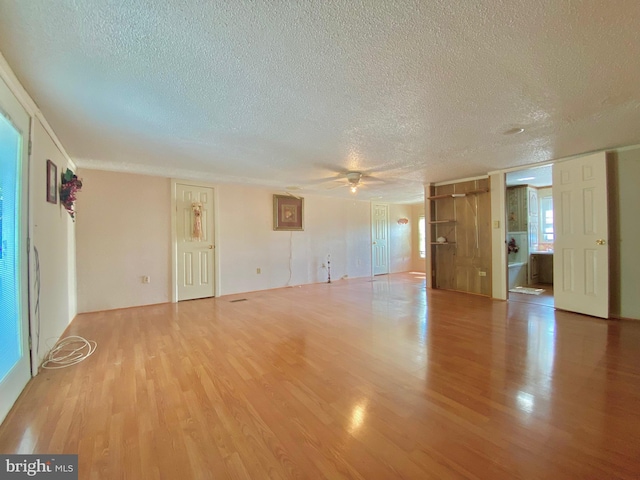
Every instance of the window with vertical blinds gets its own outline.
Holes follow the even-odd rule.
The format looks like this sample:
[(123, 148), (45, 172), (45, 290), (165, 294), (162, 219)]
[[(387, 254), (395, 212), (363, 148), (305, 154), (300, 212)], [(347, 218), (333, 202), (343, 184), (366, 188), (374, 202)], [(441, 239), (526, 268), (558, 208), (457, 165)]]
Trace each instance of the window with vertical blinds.
[(19, 215), (19, 200), (20, 196), (18, 172), (20, 149), (20, 134), (4, 116), (0, 114), (0, 383), (21, 358), (20, 282)]

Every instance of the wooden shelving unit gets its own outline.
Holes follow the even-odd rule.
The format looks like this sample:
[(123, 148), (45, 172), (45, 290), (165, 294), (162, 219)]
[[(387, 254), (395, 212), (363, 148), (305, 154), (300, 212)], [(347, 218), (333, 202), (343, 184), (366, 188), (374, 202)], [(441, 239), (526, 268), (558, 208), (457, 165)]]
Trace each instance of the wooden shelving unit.
[(471, 195), (487, 193), (489, 192), (489, 189), (478, 189), (476, 190), (472, 190), (464, 193), (468, 194), (466, 195)]
[(477, 189), (469, 191), (466, 192), (454, 193), (439, 195), (435, 195), (427, 197), (430, 200), (435, 200), (447, 198), (460, 198), (464, 197), (468, 195), (473, 195), (486, 193), (490, 191), (487, 189)]
[[(429, 217), (427, 222), (429, 227), (429, 238), (427, 247), (428, 263), (431, 287), (487, 295), (491, 295), (491, 236), (490, 223), (486, 220), (491, 210), (489, 195), (481, 195), (490, 192), (489, 179), (479, 179), (450, 184), (431, 186), (428, 198)], [(448, 241), (439, 243), (435, 240), (442, 236)]]

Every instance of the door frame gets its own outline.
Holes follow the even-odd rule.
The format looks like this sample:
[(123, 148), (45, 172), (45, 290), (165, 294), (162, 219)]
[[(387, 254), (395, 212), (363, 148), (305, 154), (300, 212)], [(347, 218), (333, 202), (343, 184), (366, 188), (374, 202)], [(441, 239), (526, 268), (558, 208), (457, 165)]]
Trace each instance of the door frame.
[[(492, 298), (502, 300), (508, 300), (508, 275), (506, 249), (506, 173), (533, 167), (538, 167), (556, 164), (599, 153), (607, 154), (614, 149), (603, 149), (539, 163), (522, 165), (506, 169), (489, 172), (491, 180), (491, 199), (492, 245)], [(610, 197), (608, 182), (607, 184), (607, 198)], [(608, 282), (611, 286), (611, 278)]]
[(535, 167), (550, 166), (554, 164), (587, 155), (581, 154), (565, 158), (532, 164), (528, 164), (496, 171), (489, 172), (491, 195), (492, 248), (492, 298), (502, 300), (508, 300), (509, 296), (508, 287), (507, 235), (506, 174), (512, 172)]
[(189, 180), (184, 180), (172, 178), (170, 186), (171, 206), (170, 205), (171, 225), (171, 303), (178, 303), (178, 268), (177, 245), (177, 234), (176, 230), (177, 216), (176, 185), (180, 184), (198, 187), (211, 188), (213, 191), (213, 223), (214, 233), (213, 237), (214, 247), (214, 263), (213, 267), (214, 289), (214, 297), (220, 296), (219, 257), (219, 244), (218, 207), (218, 189), (214, 184)]

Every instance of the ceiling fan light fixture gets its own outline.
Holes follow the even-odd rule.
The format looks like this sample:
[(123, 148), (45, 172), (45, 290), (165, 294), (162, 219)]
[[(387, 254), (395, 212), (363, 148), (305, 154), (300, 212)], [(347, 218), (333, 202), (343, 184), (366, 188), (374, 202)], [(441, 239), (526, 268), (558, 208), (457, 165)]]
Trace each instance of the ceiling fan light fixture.
[(349, 185), (350, 191), (355, 194), (356, 193), (362, 177), (362, 173), (358, 172), (348, 172), (346, 175), (347, 180)]
[(353, 185), (357, 185), (360, 181), (362, 177), (362, 173), (358, 172), (350, 172), (346, 174), (346, 177), (349, 183)]

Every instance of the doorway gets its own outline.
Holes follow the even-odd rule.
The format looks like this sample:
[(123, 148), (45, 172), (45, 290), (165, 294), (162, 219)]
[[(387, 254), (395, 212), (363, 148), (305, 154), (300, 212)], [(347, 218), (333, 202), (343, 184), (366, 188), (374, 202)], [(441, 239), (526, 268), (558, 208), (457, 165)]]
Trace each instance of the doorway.
[(554, 245), (552, 165), (530, 168), (506, 173), (506, 225), (507, 263), (508, 273), (507, 280), (508, 300), (549, 306), (554, 307), (553, 265)]
[(28, 143), (30, 118), (26, 111), (22, 108), (5, 83), (0, 78), (0, 423), (4, 419), (30, 378), (30, 353), (28, 343), (28, 254), (27, 250), (28, 214), (27, 202), (28, 194)]

